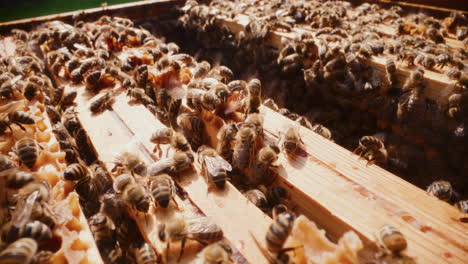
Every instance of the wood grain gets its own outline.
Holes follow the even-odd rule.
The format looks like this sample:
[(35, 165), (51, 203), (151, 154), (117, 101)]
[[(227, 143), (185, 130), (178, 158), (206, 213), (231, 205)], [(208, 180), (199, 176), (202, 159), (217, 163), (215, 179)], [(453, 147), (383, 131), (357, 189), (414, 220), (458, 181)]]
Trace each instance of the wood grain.
[[(452, 206), (428, 195), (420, 189), (375, 165), (369, 166), (347, 150), (327, 140), (302, 126), (299, 132), (307, 147), (306, 152), (308, 157), (298, 157), (293, 160), (281, 158), (286, 173), (282, 174), (286, 181), (320, 203), (336, 217), (347, 223), (359, 234), (369, 240), (374, 240), (373, 234), (377, 229), (386, 224), (394, 225), (400, 229), (409, 241), (408, 255), (416, 257), (422, 263), (437, 262), (462, 263), (468, 256), (468, 248), (466, 242), (468, 238), (468, 230), (465, 223), (458, 221), (462, 214)], [(273, 136), (278, 136), (292, 121), (271, 110), (262, 106), (261, 110), (265, 118), (265, 130)], [(319, 224), (324, 222), (319, 220)]]

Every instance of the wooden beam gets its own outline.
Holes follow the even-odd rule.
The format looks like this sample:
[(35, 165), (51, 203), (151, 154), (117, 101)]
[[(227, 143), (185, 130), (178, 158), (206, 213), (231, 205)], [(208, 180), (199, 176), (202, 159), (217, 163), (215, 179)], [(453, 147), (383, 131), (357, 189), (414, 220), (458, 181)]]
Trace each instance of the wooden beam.
[[(448, 97), (450, 95), (453, 88), (450, 84), (454, 82), (446, 76), (437, 72), (427, 71), (424, 76), (426, 83), (425, 94), (427, 98), (443, 103), (447, 103)], [(249, 22), (249, 17), (245, 15), (241, 14), (236, 16), (233, 20), (225, 18), (217, 18), (223, 23), (235, 34), (237, 34), (241, 31), (243, 31), (245, 27)], [(271, 45), (279, 49), (283, 48), (281, 40), (283, 38), (293, 40), (296, 35), (301, 32), (308, 31), (303, 29), (294, 29), (294, 32), (288, 33), (271, 30), (269, 36), (269, 41)], [(368, 64), (372, 66), (379, 73), (380, 77), (385, 78), (385, 57), (372, 56), (370, 59), (366, 60)], [(411, 70), (405, 68), (397, 67), (397, 74), (400, 87), (404, 84), (406, 79), (411, 75)]]
[[(257, 237), (263, 237), (271, 223), (271, 219), (251, 203), (234, 187), (231, 183), (227, 182), (224, 191), (208, 191), (208, 185), (199, 172), (199, 165), (196, 172), (189, 175), (184, 175), (178, 183), (187, 193), (190, 198), (204, 214), (211, 218), (213, 221), (221, 227), (227, 239), (233, 243), (249, 263), (265, 263), (266, 259), (254, 245), (254, 242), (248, 231), (253, 233)], [(118, 96), (113, 108), (116, 113), (124, 120), (128, 126), (142, 142), (145, 147), (149, 150), (154, 146), (149, 140), (151, 135), (156, 129), (164, 127), (146, 108), (141, 105), (130, 105), (127, 103), (128, 99), (122, 95)], [(260, 239), (263, 246), (264, 240)]]
[(73, 23), (73, 19), (78, 18), (81, 20), (96, 20), (103, 15), (125, 17), (132, 19), (137, 19), (154, 16), (158, 14), (169, 14), (170, 9), (177, 5), (182, 4), (186, 1), (184, 0), (149, 0), (145, 1), (141, 1), (115, 5), (107, 7), (100, 7), (80, 10), (31, 18), (24, 19), (0, 23), (0, 34), (5, 33), (14, 28), (18, 28), (27, 30), (31, 30), (33, 27), (48, 21), (59, 20), (68, 23)]
[[(300, 127), (300, 136), (305, 141), (307, 157), (298, 157), (292, 160), (282, 157), (281, 160), (286, 173), (279, 174), (291, 185), (303, 192), (313, 199), (319, 202), (337, 218), (341, 219), (349, 225), (359, 234), (369, 240), (374, 240), (374, 232), (384, 225), (388, 224), (398, 227), (409, 241), (408, 254), (422, 263), (442, 263), (448, 261), (452, 263), (463, 263), (468, 255), (468, 249), (466, 245), (468, 234), (465, 223), (460, 222), (461, 213), (452, 206), (431, 196), (407, 182), (375, 165), (368, 166), (355, 155), (343, 148), (327, 140), (304, 127)], [(292, 125), (292, 121), (266, 107), (261, 107), (265, 119), (264, 128), (270, 135), (277, 136), (287, 126)], [(324, 223), (318, 219), (319, 224)]]

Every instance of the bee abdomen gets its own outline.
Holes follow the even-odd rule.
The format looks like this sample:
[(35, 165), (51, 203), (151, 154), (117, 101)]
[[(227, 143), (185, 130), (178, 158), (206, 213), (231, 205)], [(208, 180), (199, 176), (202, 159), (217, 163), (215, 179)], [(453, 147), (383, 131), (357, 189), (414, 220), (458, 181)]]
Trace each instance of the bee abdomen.
[(21, 162), (25, 164), (28, 168), (32, 168), (35, 164), (38, 156), (38, 153), (36, 144), (33, 140), (27, 139), (23, 139), (18, 142), (18, 149), (17, 147), (18, 155), (19, 159), (20, 158)]
[(10, 245), (4, 250), (0, 254), (0, 263), (11, 264), (29, 264), (37, 250), (38, 246), (36, 241), (30, 238), (21, 238), (16, 241)]
[(266, 236), (267, 247), (270, 252), (278, 252), (282, 250), (284, 242), (285, 242), (291, 231), (294, 219), (294, 216), (289, 213), (283, 213), (278, 216), (275, 221), (271, 224)]
[(219, 188), (224, 188), (226, 182), (227, 176), (227, 175), (226, 171), (221, 171), (223, 172), (219, 172), (217, 175), (213, 175), (213, 181), (215, 185)]
[(15, 111), (13, 114), (12, 118), (12, 122), (15, 122), (23, 124), (34, 124), (35, 122), (33, 116), (26, 112), (20, 111)]
[(74, 181), (82, 179), (87, 176), (87, 168), (82, 165), (78, 163), (74, 163), (74, 164), (69, 165), (66, 170), (65, 170), (63, 175), (65, 180)]
[(52, 238), (52, 233), (50, 228), (45, 224), (39, 221), (34, 221), (29, 223), (20, 231), (19, 236), (20, 237), (29, 237), (34, 239), (37, 241), (48, 240)]
[(32, 182), (34, 179), (34, 175), (31, 173), (21, 171), (17, 171), (14, 173), (9, 175), (7, 179), (7, 187), (10, 188), (14, 189), (18, 189), (30, 182)]
[(166, 185), (168, 184), (157, 183), (153, 188), (153, 193), (152, 191), (153, 196), (160, 207), (167, 208), (171, 197), (171, 191), (170, 186)]
[(136, 254), (136, 263), (141, 264), (149, 264), (158, 263), (158, 258), (153, 249), (148, 243), (144, 243), (140, 248), (136, 249), (135, 256)]

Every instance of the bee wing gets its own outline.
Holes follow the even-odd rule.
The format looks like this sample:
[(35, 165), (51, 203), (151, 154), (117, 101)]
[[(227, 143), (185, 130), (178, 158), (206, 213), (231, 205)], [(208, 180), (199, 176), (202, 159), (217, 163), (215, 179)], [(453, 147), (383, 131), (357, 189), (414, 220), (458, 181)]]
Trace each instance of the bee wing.
[(207, 169), (210, 174), (215, 175), (222, 169), (227, 170), (225, 171), (230, 171), (232, 170), (232, 166), (225, 160), (220, 156), (205, 156), (204, 158), (204, 162)]
[(149, 176), (155, 176), (161, 173), (162, 172), (175, 164), (175, 162), (173, 158), (166, 158), (157, 161), (149, 165), (147, 171)]
[(19, 227), (24, 225), (30, 218), (32, 211), (33, 208), (38, 195), (39, 195), (39, 191), (38, 190), (33, 192), (25, 199), (27, 200), (21, 200), (19, 201), (20, 205), (16, 208), (20, 208), (13, 218), (12, 221), (13, 222), (15, 227)]
[(187, 221), (188, 225), (187, 230), (189, 234), (200, 233), (206, 233), (213, 232), (220, 229), (218, 226), (207, 217), (197, 217)]
[(24, 104), (24, 100), (20, 100), (18, 101), (14, 101), (4, 105), (0, 107), (0, 120), (4, 119), (7, 115), (16, 110), (21, 106)]

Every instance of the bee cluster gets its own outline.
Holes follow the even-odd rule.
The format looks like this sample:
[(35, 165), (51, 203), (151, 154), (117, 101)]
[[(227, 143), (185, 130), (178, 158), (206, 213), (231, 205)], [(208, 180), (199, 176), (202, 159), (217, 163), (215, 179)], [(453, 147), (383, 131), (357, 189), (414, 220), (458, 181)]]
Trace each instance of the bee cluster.
[[(1, 205), (0, 218), (1, 232), (0, 263), (48, 263), (57, 259), (67, 251), (82, 257), (89, 253), (88, 261), (97, 261), (91, 256), (92, 246), (87, 246), (78, 250), (62, 242), (66, 240), (77, 245), (84, 242), (80, 239), (89, 239), (85, 230), (86, 222), (81, 222), (81, 212), (75, 196), (69, 194), (71, 188), (61, 175), (67, 173), (67, 163), (76, 161), (77, 155), (75, 142), (71, 143), (65, 136), (57, 141), (52, 132), (67, 131), (63, 125), (72, 126), (72, 121), (56, 115), (56, 108), (64, 109), (73, 102), (74, 94), (60, 94), (46, 74), (46, 66), (33, 50), (31, 43), (36, 36), (21, 30), (12, 30), (10, 37), (2, 37), (3, 48), (0, 65), (0, 85), (1, 89), (0, 108), (0, 201)], [(52, 126), (49, 120), (53, 120), (57, 125)], [(54, 98), (54, 103), (49, 102), (49, 98)]]
[[(229, 66), (239, 76), (258, 75), (263, 84), (264, 104), (350, 150), (364, 147), (361, 143), (365, 136), (373, 136), (385, 144), (372, 152), (379, 151), (378, 155), (364, 151), (363, 158), (376, 163), (422, 188), (437, 180), (450, 181), (459, 194), (449, 198), (452, 203), (467, 196), (466, 177), (462, 177), (466, 169), (465, 104), (467, 77), (465, 65), (467, 61), (466, 46), (467, 41), (466, 32), (467, 18), (461, 13), (452, 13), (442, 20), (420, 13), (409, 13), (397, 6), (385, 9), (376, 4), (365, 3), (355, 7), (344, 1), (267, 1), (212, 1), (208, 4), (187, 1), (178, 20), (165, 22), (176, 26), (183, 34), (166, 33), (170, 39), (182, 44), (182, 48), (212, 62), (219, 62)], [(447, 104), (428, 94), (428, 87), (434, 85), (428, 77), (435, 74), (448, 86), (439, 88), (449, 91)], [(402, 71), (411, 72), (407, 78), (402, 77)]]
[[(280, 154), (292, 159), (306, 150), (297, 126), (304, 126), (350, 149), (370, 163), (376, 163), (420, 184), (437, 179), (458, 179), (465, 161), (464, 114), (466, 77), (463, 68), (466, 55), (462, 49), (456, 51), (442, 43), (445, 37), (455, 32), (462, 39), (465, 17), (454, 14), (439, 24), (418, 18), (427, 28), (414, 30), (405, 23), (413, 18), (398, 8), (384, 10), (375, 5), (364, 4), (355, 8), (344, 2), (323, 2), (273, 1), (260, 5), (252, 1), (212, 1), (208, 6), (188, 0), (176, 23), (146, 18), (136, 24), (129, 19), (104, 16), (93, 22), (86, 22), (75, 16), (71, 25), (56, 21), (44, 23), (29, 33), (19, 30), (12, 31), (17, 56), (2, 60), (0, 80), (2, 96), (0, 134), (8, 140), (2, 147), (0, 184), (5, 184), (8, 210), (2, 210), (2, 238), (0, 263), (46, 263), (56, 256), (46, 241), (55, 240), (54, 198), (65, 199), (68, 193), (75, 192), (104, 263), (163, 263), (181, 261), (187, 243), (205, 246), (196, 259), (200, 263), (232, 263), (236, 250), (224, 237), (222, 229), (195, 209), (178, 183), (187, 174), (198, 170), (209, 186), (208, 192), (221, 192), (231, 183), (251, 202), (273, 219), (264, 238), (266, 249), (257, 243), (264, 255), (273, 263), (293, 263), (295, 248), (284, 248), (297, 218), (288, 191), (275, 183)], [(95, 116), (113, 110), (113, 105), (123, 94), (131, 103), (144, 105), (165, 127), (153, 132), (149, 141), (155, 145), (150, 158), (146, 160), (130, 144), (111, 161), (100, 161), (76, 111), (77, 98), (83, 97), (88, 110)], [(425, 72), (447, 68), (455, 87), (447, 108), (425, 97)], [(390, 226), (386, 226), (377, 233), (377, 243), (382, 249), (381, 261), (412, 261), (405, 256), (407, 241), (401, 232)], [(295, 121), (297, 125), (286, 128), (278, 140), (263, 130), (262, 104)], [(456, 195), (449, 181), (441, 180), (430, 185), (427, 192), (452, 203)], [(149, 240), (141, 222), (153, 215), (157, 216), (157, 243)], [(299, 24), (307, 26), (297, 37), (280, 39), (281, 50), (271, 44), (272, 32), (293, 33)], [(237, 18), (240, 13), (249, 19), (244, 31), (234, 32), (224, 22)], [(47, 164), (52, 162), (59, 173), (43, 182), (40, 177), (41, 159)], [(390, 55), (383, 74), (368, 63), (374, 56)], [(373, 27), (379, 24), (398, 27), (398, 34), (393, 40)], [(404, 61), (413, 73), (403, 83), (398, 75), (397, 61)], [(57, 144), (44, 150), (41, 142), (51, 139), (50, 132), (54, 132)], [(160, 31), (177, 41), (164, 43)], [(457, 204), (461, 210), (467, 211), (466, 200)], [(46, 113), (51, 125), (37, 118)], [(414, 172), (427, 178), (408, 178)], [(74, 226), (62, 220), (59, 228)], [(181, 43), (188, 53), (182, 53), (177, 43)], [(173, 34), (174, 28), (183, 30), (183, 34)], [(432, 39), (421, 43), (419, 35)], [(207, 60), (197, 60), (189, 54), (195, 54)], [(47, 211), (52, 210), (50, 218), (41, 216)], [(174, 246), (179, 249), (177, 255), (170, 251)], [(451, 156), (443, 147), (449, 144)], [(438, 54), (431, 54), (428, 47), (432, 47)], [(114, 163), (113, 169), (103, 163)], [(38, 59), (33, 50), (44, 59)]]

